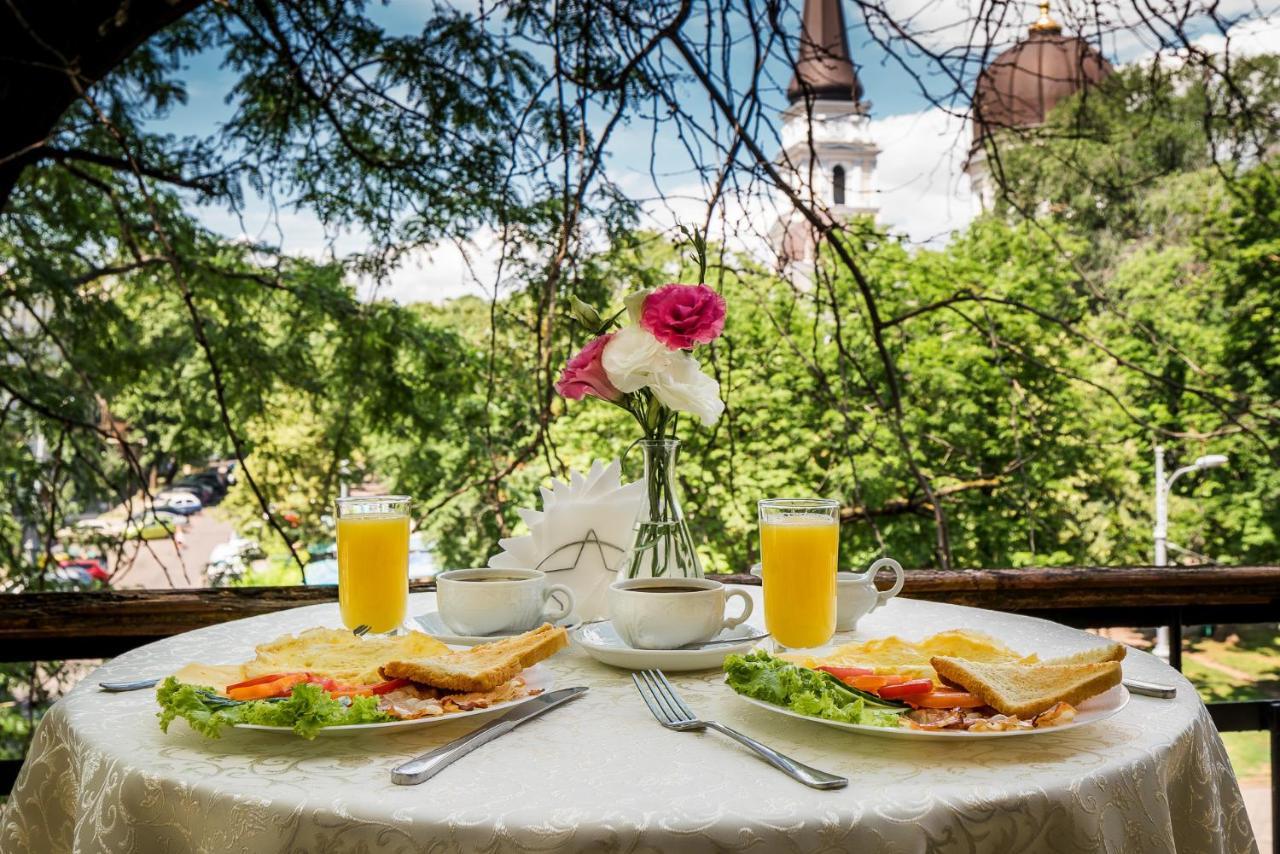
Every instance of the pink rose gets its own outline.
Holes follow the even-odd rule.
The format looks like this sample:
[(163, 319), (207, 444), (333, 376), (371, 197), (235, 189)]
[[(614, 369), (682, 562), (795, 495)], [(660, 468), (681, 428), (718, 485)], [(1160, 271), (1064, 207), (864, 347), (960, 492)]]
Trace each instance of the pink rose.
[(555, 388), (558, 393), (568, 399), (581, 400), (587, 395), (592, 395), (608, 401), (616, 401), (622, 398), (622, 393), (610, 380), (602, 364), (602, 357), (606, 346), (614, 334), (600, 335), (590, 342), (567, 363)]
[(644, 301), (639, 324), (669, 348), (679, 350), (691, 349), (695, 344), (709, 343), (723, 332), (726, 313), (726, 303), (723, 297), (706, 285), (667, 284), (654, 290)]

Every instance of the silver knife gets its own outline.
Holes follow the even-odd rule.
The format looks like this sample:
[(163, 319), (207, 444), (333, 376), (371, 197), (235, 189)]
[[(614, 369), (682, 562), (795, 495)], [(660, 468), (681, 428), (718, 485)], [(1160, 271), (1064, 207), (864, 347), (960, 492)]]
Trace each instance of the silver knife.
[(100, 682), (98, 687), (102, 690), (108, 692), (125, 692), (150, 688), (156, 686), (161, 680), (153, 678), (131, 681), (109, 682)]
[(1167, 699), (1176, 697), (1177, 692), (1176, 686), (1141, 681), (1130, 679), (1124, 679), (1123, 684), (1131, 693), (1148, 696)]
[(429, 779), (456, 760), (468, 754), (477, 748), (511, 731), (521, 724), (587, 692), (588, 687), (571, 687), (545, 693), (525, 703), (472, 732), (443, 746), (408, 761), (392, 769), (391, 776), (393, 783), (400, 785), (416, 785)]

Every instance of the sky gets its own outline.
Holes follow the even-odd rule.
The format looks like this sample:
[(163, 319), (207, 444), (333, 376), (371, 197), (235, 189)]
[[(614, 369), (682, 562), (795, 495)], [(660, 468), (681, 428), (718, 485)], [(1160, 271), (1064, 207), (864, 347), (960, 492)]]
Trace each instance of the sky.
[[(952, 101), (936, 106), (908, 71), (876, 42), (877, 25), (863, 20), (853, 3), (844, 3), (850, 49), (871, 108), (869, 134), (880, 149), (874, 183), (879, 204), (879, 221), (914, 245), (939, 246), (971, 220), (976, 208), (962, 169), (972, 135), (963, 114), (968, 105), (935, 74), (924, 83), (934, 97), (949, 95)], [(659, 195), (649, 170), (651, 156), (661, 164), (660, 188), (669, 201), (645, 203), (642, 225), (660, 230), (672, 229), (676, 221), (701, 221), (705, 197), (689, 158), (674, 138), (654, 137), (648, 122), (635, 122), (614, 132), (608, 165), (612, 178), (637, 198), (651, 199)], [(496, 242), (492, 233), (481, 229), (463, 249), (447, 244), (417, 251), (384, 283), (360, 283), (363, 291), (403, 302), (438, 301), (463, 294), (489, 294), (494, 286)], [(315, 257), (340, 256), (364, 248), (362, 234), (327, 234), (316, 218), (305, 211), (275, 208), (247, 191), (244, 210), (238, 215), (220, 208), (202, 207), (198, 214), (208, 227), (231, 238), (244, 237), (279, 245), (284, 251)], [(212, 135), (231, 113), (225, 97), (237, 78), (220, 67), (221, 55), (209, 51), (194, 57), (182, 74), (190, 100), (164, 120), (160, 129), (181, 134)], [(909, 23), (932, 51), (955, 49), (968, 41), (969, 7), (983, 0), (885, 0), (889, 12)], [(1232, 52), (1257, 52), (1280, 45), (1280, 0), (1218, 0), (1218, 13), (1236, 22), (1229, 32)], [(390, 32), (416, 32), (430, 9), (425, 0), (391, 0), (384, 6), (373, 6), (370, 13)], [(1150, 58), (1153, 47), (1120, 26), (1094, 39), (1114, 65)], [(756, 232), (775, 215), (770, 199), (750, 197), (727, 199), (724, 214), (729, 222), (751, 222)], [(1033, 2), (1007, 6), (1008, 19), (992, 38), (998, 49), (1014, 44), (1037, 13)], [(1193, 31), (1200, 45), (1219, 52), (1227, 40), (1205, 23)], [(791, 75), (781, 58), (766, 69), (778, 85), (777, 110), (786, 105), (781, 90)], [(1086, 9), (1078, 0), (1054, 4), (1054, 15), (1073, 33), (1073, 5)], [(710, 109), (695, 97), (688, 108), (700, 118)], [(916, 72), (931, 70), (925, 62), (906, 60)], [(778, 147), (767, 135), (762, 141), (771, 152)], [(969, 77), (979, 69), (973, 64), (964, 71)], [(734, 63), (730, 75), (746, 72)]]

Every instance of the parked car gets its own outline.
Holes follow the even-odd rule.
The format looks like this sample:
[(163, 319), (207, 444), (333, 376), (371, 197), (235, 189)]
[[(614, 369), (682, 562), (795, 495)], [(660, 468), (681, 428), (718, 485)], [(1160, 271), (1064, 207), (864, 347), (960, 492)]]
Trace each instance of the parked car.
[(308, 562), (303, 569), (304, 583), (309, 586), (336, 585), (338, 581), (338, 563), (336, 558), (327, 557)]
[(45, 581), (55, 588), (90, 588), (100, 581), (89, 569), (75, 565), (60, 565), (46, 570)]
[(196, 494), (189, 492), (168, 490), (155, 495), (155, 506), (159, 509), (187, 516), (200, 511), (203, 507), (203, 502)]
[(207, 485), (212, 490), (211, 497), (215, 499), (220, 499), (226, 495), (226, 485), (222, 478), (217, 474), (213, 472), (202, 472), (191, 476), (189, 479), (195, 482)]
[(173, 483), (166, 491), (175, 492), (186, 492), (196, 495), (206, 506), (216, 497), (216, 489), (208, 483), (188, 478), (184, 478)]
[(96, 543), (108, 541), (119, 537), (122, 530), (122, 524), (120, 520), (113, 520), (97, 517), (78, 520), (70, 526), (58, 530), (56, 536), (60, 541), (72, 543)]
[(208, 559), (210, 564), (236, 561), (249, 561), (261, 558), (265, 555), (256, 539), (233, 536), (229, 541), (215, 545), (211, 550)]
[(264, 553), (256, 540), (235, 536), (228, 541), (214, 546), (210, 553), (204, 572), (210, 586), (217, 587), (227, 586), (244, 575), (252, 561), (263, 557)]
[(197, 480), (208, 483), (214, 487), (219, 493), (224, 493), (226, 489), (226, 485), (225, 476), (220, 472), (213, 469), (193, 473), (190, 477)]
[(82, 571), (88, 574), (90, 579), (106, 583), (110, 581), (110, 575), (101, 560), (88, 558), (77, 558), (79, 559), (64, 560), (59, 563), (60, 569), (71, 571)]
[(186, 524), (186, 517), (161, 510), (139, 512), (131, 517), (125, 527), (124, 533), (125, 539), (140, 539), (145, 541), (171, 538), (175, 534), (181, 525)]

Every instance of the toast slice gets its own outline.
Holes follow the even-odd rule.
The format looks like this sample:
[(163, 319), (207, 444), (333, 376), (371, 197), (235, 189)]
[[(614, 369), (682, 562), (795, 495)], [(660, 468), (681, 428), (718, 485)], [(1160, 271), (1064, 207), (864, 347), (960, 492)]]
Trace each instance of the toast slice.
[(569, 644), (565, 628), (544, 624), (538, 628), (520, 635), (491, 643), (476, 646), (464, 651), (407, 660), (393, 660), (380, 668), (386, 678), (407, 678), (416, 683), (452, 691), (467, 692), (489, 691), (508, 681), (525, 669), (552, 655)]
[(930, 662), (943, 682), (964, 688), (1000, 713), (1026, 719), (1049, 709), (1059, 702), (1076, 705), (1119, 684), (1122, 677), (1121, 666), (1118, 661), (1092, 662), (1073, 664), (984, 664), (950, 657), (934, 657)]
[(1094, 663), (1102, 663), (1110, 661), (1122, 661), (1126, 655), (1126, 647), (1117, 643), (1108, 643), (1066, 656), (1059, 657), (1047, 660), (1041, 663), (1049, 665), (1070, 665)]

